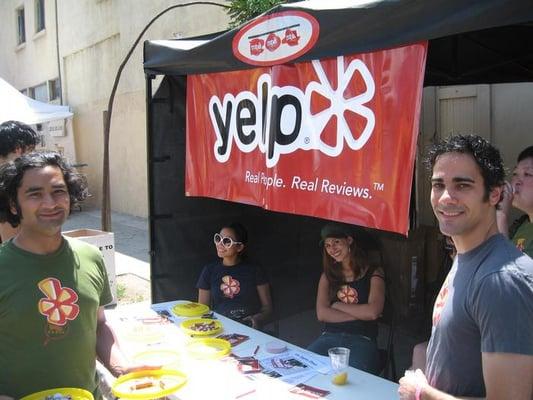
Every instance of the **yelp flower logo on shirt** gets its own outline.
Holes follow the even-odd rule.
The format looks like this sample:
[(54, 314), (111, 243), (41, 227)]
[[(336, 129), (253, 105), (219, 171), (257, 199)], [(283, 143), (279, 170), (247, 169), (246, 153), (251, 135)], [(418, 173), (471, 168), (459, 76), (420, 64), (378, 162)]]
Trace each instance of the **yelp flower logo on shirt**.
[(358, 294), (356, 290), (348, 285), (343, 285), (337, 292), (337, 298), (342, 302), (347, 304), (351, 304), (358, 303)]
[(442, 311), (446, 303), (448, 296), (449, 292), (448, 285), (449, 278), (447, 277), (439, 293), (435, 302), (434, 307), (432, 321), (433, 326), (435, 326), (439, 323)]
[(58, 279), (54, 278), (46, 278), (38, 283), (38, 287), (42, 293), (44, 293), (46, 297), (40, 299), (38, 303), (38, 309), (41, 314), (46, 317), (47, 324), (46, 333), (47, 339), (45, 345), (51, 338), (59, 338), (65, 335), (67, 331), (66, 325), (69, 320), (75, 320), (79, 314), (80, 309), (77, 303), (78, 299), (77, 293), (72, 289), (67, 287), (63, 287)]
[(227, 275), (222, 278), (222, 284), (220, 285), (220, 289), (223, 293), (225, 297), (230, 298), (232, 298), (240, 292), (240, 282), (229, 275)]

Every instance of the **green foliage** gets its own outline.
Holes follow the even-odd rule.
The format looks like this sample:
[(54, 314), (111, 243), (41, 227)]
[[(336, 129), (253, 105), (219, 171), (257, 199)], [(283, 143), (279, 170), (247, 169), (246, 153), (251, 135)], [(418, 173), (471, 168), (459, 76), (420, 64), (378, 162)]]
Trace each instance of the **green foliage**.
[(119, 302), (125, 298), (127, 289), (125, 285), (119, 283), (118, 282), (116, 286), (117, 294), (117, 301), (119, 301)]
[(230, 5), (228, 10), (228, 14), (230, 17), (230, 27), (233, 28), (238, 26), (250, 20), (275, 6), (286, 2), (288, 0), (230, 0)]

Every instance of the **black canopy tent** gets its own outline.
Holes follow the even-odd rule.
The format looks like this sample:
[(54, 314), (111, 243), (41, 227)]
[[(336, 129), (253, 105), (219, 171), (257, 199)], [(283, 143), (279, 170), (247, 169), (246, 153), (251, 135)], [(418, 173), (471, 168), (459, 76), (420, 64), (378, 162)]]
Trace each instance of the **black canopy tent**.
[[(191, 74), (254, 68), (233, 57), (232, 40), (239, 30), (233, 30), (211, 38), (197, 38), (193, 40), (167, 40), (147, 41), (144, 45), (144, 67), (147, 78), (147, 118), (152, 299), (156, 302), (178, 299), (195, 299), (196, 293), (195, 284), (203, 264), (214, 258), (212, 235), (225, 221), (238, 220), (244, 223), (250, 230), (249, 256), (264, 265), (271, 276), (274, 298), (281, 315), (287, 315), (313, 307), (321, 260), (318, 244), (319, 230), (324, 221), (319, 219), (266, 211), (256, 207), (212, 199), (184, 197), (186, 75)], [(429, 39), (425, 86), (533, 81), (533, 0), (404, 0), (400, 1), (342, 1), (334, 2), (314, 1), (294, 3), (274, 8), (269, 13), (290, 10), (301, 10), (314, 16), (320, 25), (320, 34), (315, 46), (292, 63), (390, 48)], [(398, 254), (388, 250), (384, 255), (393, 292), (400, 303), (405, 297), (405, 268), (409, 263), (398, 260)], [(152, 95), (152, 80), (156, 74), (165, 76), (156, 93)], [(393, 234), (378, 233), (401, 243), (405, 239)]]

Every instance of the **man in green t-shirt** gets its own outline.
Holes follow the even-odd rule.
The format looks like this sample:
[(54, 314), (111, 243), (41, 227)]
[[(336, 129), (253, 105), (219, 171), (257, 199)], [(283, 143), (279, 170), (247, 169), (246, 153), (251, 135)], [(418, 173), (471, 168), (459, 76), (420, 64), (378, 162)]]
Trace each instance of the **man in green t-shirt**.
[[(504, 188), (502, 199), (497, 215), (497, 221), (500, 232), (509, 237), (518, 249), (533, 258), (533, 146), (529, 146), (518, 154), (517, 164), (513, 171), (511, 182), (507, 182)], [(511, 205), (525, 213), (525, 214), (509, 227), (508, 217)]]
[(87, 193), (85, 181), (56, 153), (29, 153), (0, 167), (0, 222), (7, 222), (20, 229), (18, 234), (0, 247), (0, 398), (19, 398), (32, 393), (51, 388), (72, 387), (85, 389), (100, 397), (96, 377), (96, 357), (116, 376), (134, 369), (127, 365), (110, 326), (106, 322), (103, 306), (112, 300), (103, 259), (97, 248), (83, 242), (62, 236), (61, 228), (75, 203), (84, 199)]

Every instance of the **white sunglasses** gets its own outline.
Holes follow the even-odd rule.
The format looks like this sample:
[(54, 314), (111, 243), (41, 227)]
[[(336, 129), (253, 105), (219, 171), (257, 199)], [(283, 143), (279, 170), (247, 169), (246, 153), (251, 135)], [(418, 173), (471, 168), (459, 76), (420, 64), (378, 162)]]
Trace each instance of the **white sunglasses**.
[(219, 234), (220, 233), (215, 233), (213, 238), (215, 245), (221, 244), (226, 248), (230, 248), (235, 244), (242, 244), (242, 242), (236, 241), (235, 241), (230, 237), (225, 237)]

